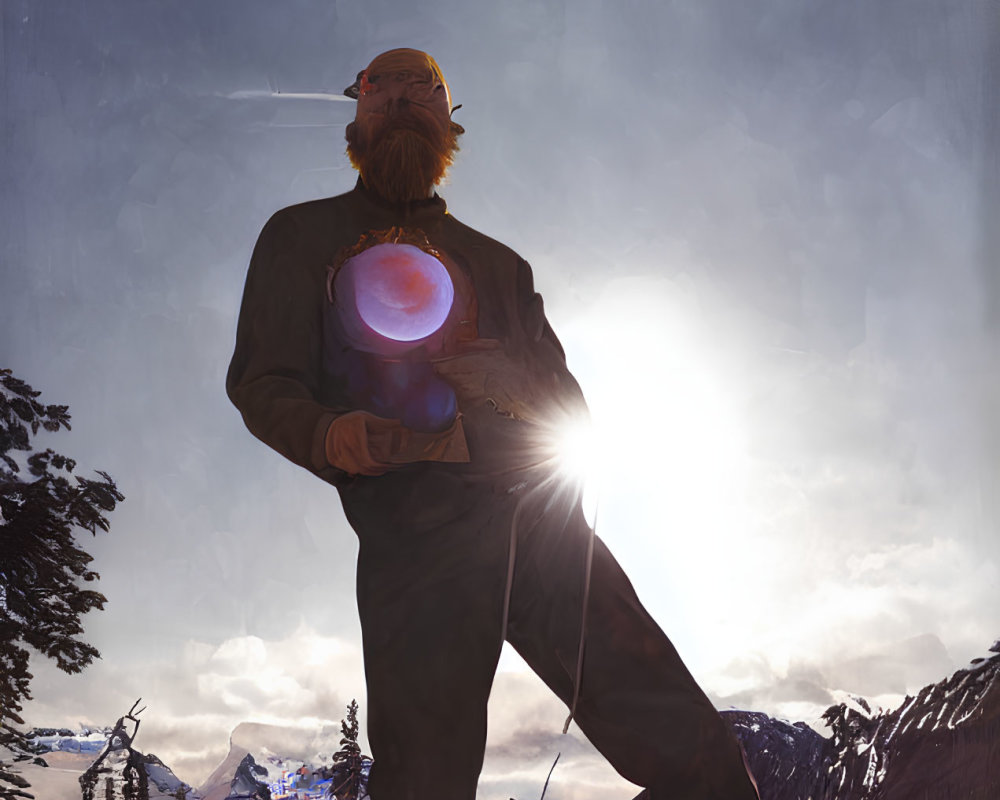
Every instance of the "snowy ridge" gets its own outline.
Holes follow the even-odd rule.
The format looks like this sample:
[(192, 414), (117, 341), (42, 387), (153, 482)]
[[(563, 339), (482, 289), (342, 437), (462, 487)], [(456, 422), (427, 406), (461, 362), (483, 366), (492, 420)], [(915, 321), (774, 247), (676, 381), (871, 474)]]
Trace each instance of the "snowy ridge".
[[(341, 731), (333, 727), (309, 731), (258, 723), (242, 723), (231, 733), (230, 752), (198, 790), (202, 800), (246, 800), (262, 793), (259, 787), (266, 787), (272, 800), (295, 798), (299, 800), (319, 800), (327, 797), (326, 792), (331, 785), (333, 753), (340, 748)], [(366, 785), (371, 760), (365, 760), (362, 769), (362, 788)]]
[(996, 655), (977, 659), (944, 680), (924, 687), (891, 712), (874, 711), (866, 699), (855, 696), (829, 708), (823, 716), (832, 733), (826, 740), (800, 722), (793, 725), (754, 712), (732, 711), (722, 712), (744, 746), (763, 797), (773, 800), (907, 800), (920, 797), (996, 800), (1000, 795), (1000, 640), (989, 649)]
[(34, 750), (38, 754), (57, 752), (92, 753), (96, 756), (103, 748), (113, 730), (112, 728), (95, 729), (84, 727), (79, 731), (73, 731), (68, 729), (36, 728), (30, 730), (26, 735)]
[[(254, 790), (260, 793), (258, 786), (267, 786), (271, 800), (328, 800), (332, 781), (329, 765), (330, 758), (317, 757), (316, 764), (306, 761), (284, 758), (261, 747), (261, 753), (257, 758), (248, 753), (238, 769), (227, 800), (255, 800)], [(370, 769), (370, 761), (365, 763), (363, 774), (366, 784)], [(251, 776), (256, 786), (250, 784)], [(367, 798), (365, 793), (360, 800)]]

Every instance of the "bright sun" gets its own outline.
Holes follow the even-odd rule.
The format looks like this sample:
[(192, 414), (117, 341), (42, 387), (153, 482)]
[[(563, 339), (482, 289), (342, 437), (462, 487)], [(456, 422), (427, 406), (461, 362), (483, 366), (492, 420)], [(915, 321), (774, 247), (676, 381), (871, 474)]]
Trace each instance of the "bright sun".
[[(670, 282), (657, 279), (634, 279), (611, 282), (595, 307), (558, 325), (572, 369), (584, 389), (593, 422), (568, 424), (558, 431), (560, 462), (564, 472), (585, 482), (585, 507), (592, 522), (598, 500), (601, 508), (600, 534), (641, 586), (639, 592), (656, 617), (658, 605), (693, 627), (716, 623), (726, 611), (697, 593), (686, 592), (685, 584), (704, 580), (706, 569), (718, 580), (746, 549), (743, 500), (746, 469), (746, 439), (737, 409), (729, 402), (725, 371), (698, 333), (703, 328), (697, 308)], [(679, 614), (675, 602), (678, 595), (698, 597), (698, 607)]]

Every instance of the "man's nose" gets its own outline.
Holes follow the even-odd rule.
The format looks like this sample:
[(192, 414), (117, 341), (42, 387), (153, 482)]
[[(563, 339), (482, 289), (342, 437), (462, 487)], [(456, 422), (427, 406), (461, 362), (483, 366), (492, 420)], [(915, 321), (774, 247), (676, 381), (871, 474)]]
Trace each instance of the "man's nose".
[(404, 113), (408, 111), (411, 103), (410, 99), (403, 93), (398, 93), (386, 98), (385, 108), (390, 116), (395, 114)]

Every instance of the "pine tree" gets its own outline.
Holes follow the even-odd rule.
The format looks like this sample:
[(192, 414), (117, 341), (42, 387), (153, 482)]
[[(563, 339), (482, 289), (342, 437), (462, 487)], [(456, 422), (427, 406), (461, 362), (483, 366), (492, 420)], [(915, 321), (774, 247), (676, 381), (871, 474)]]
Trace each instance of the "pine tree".
[(358, 705), (353, 698), (348, 708), (346, 720), (342, 720), (342, 728), (341, 749), (333, 755), (332, 778), (329, 794), (337, 800), (360, 800), (366, 787), (365, 765), (371, 762), (371, 758), (362, 754), (357, 741), (359, 730), (357, 718)]
[[(0, 370), (0, 745), (13, 753), (13, 764), (32, 758), (31, 745), (17, 725), (24, 725), (19, 713), (25, 700), (30, 699), (29, 647), (55, 661), (58, 667), (69, 674), (79, 672), (100, 654), (95, 648), (78, 637), (83, 631), (79, 618), (91, 608), (103, 608), (106, 598), (98, 592), (81, 588), (77, 581), (92, 582), (100, 576), (87, 567), (93, 558), (77, 545), (73, 534), (78, 528), (92, 532), (109, 529), (107, 516), (123, 498), (111, 476), (99, 471), (99, 481), (72, 475), (76, 462), (49, 449), (37, 450), (31, 439), (42, 429), (52, 432), (70, 428), (68, 406), (40, 404), (37, 391), (5, 369)], [(27, 783), (8, 762), (0, 761), (0, 800), (32, 799)], [(22, 465), (13, 457), (18, 452), (27, 453)]]

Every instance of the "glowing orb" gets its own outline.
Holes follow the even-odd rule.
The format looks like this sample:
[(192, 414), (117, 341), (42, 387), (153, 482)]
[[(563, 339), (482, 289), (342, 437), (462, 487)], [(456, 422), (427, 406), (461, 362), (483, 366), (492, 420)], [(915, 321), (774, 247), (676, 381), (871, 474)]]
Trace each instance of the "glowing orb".
[(454, 300), (454, 286), (445, 266), (435, 257), (412, 245), (387, 243), (373, 246), (348, 261), (353, 280), (355, 305), (362, 321), (379, 334), (395, 341), (408, 342), (424, 338), (435, 332), (446, 320)]

